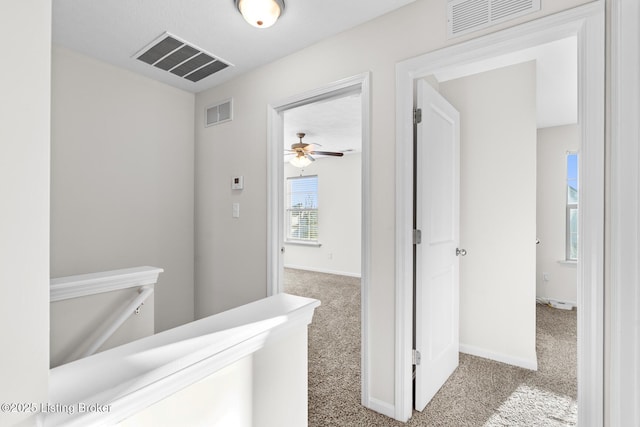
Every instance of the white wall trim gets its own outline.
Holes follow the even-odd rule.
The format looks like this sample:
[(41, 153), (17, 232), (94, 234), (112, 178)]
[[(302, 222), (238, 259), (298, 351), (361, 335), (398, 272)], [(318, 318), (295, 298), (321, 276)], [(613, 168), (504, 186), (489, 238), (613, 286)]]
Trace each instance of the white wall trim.
[(445, 67), (503, 54), (574, 35), (578, 37), (580, 121), (583, 152), (580, 166), (582, 189), (588, 188), (588, 193), (581, 194), (581, 247), (582, 261), (578, 266), (578, 302), (581, 308), (578, 314), (578, 344), (579, 360), (578, 373), (579, 419), (584, 427), (603, 425), (603, 418), (604, 298), (604, 94), (604, 1), (597, 1), (579, 7), (410, 59), (397, 64), (396, 69), (396, 265), (395, 419), (407, 421), (412, 414), (412, 380), (411, 357), (412, 331), (412, 169), (412, 143), (413, 133), (412, 118), (414, 81)]
[(394, 417), (395, 409), (394, 405), (374, 398), (369, 398), (368, 402), (362, 405), (372, 410), (389, 417), (392, 418)]
[(520, 367), (526, 369), (536, 371), (538, 370), (537, 360), (532, 360), (515, 357), (491, 351), (471, 345), (460, 343), (459, 348), (460, 352), (474, 356), (480, 357)]
[(318, 88), (271, 103), (267, 107), (268, 124), (267, 147), (268, 154), (267, 177), (267, 262), (268, 284), (267, 295), (273, 295), (282, 292), (283, 257), (281, 251), (283, 247), (283, 236), (284, 198), (283, 189), (284, 173), (282, 165), (283, 112), (288, 109), (360, 90), (361, 94), (362, 135), (362, 227), (361, 238), (362, 242), (361, 255), (361, 370), (362, 404), (367, 407), (370, 403), (369, 328), (369, 294), (368, 289), (371, 267), (370, 255), (371, 227), (370, 152), (371, 142), (371, 100), (370, 71), (331, 83)]
[(640, 257), (640, 147), (640, 126), (637, 121), (640, 114), (640, 33), (638, 26), (640, 19), (640, 4), (635, 0), (611, 0), (611, 7), (611, 182), (611, 240), (610, 263), (611, 269), (610, 328), (611, 340), (609, 413), (611, 426), (640, 425), (640, 325), (640, 267), (638, 261)]
[(573, 309), (577, 308), (578, 306), (576, 301), (569, 301), (557, 298), (551, 297), (546, 297), (544, 298), (538, 297), (536, 298), (537, 302), (542, 303), (547, 305), (551, 305), (555, 303), (564, 305), (569, 306)]
[(284, 267), (299, 270), (336, 275), (360, 278), (362, 277), (361, 274), (357, 274), (350, 272), (346, 272), (326, 269), (318, 268), (313, 268), (306, 266), (301, 266), (289, 264), (285, 264)]
[(296, 246), (317, 247), (322, 247), (322, 242), (305, 241), (285, 240), (283, 244)]
[(159, 274), (165, 271), (161, 268), (151, 267), (144, 266), (117, 270), (55, 278), (50, 280), (50, 301), (52, 302), (91, 295), (118, 290), (156, 284)]
[[(53, 404), (72, 405), (79, 403), (109, 405), (109, 411), (76, 411), (69, 413), (65, 411), (43, 413), (38, 417), (43, 426), (100, 426), (113, 425), (161, 400), (166, 398), (264, 347), (268, 341), (289, 333), (296, 328), (305, 328), (311, 323), (315, 309), (321, 304), (318, 300), (283, 294), (264, 299), (120, 346), (81, 360), (51, 369), (49, 401)], [(201, 345), (196, 352), (188, 342), (199, 339)], [(146, 363), (133, 363), (132, 359), (145, 359)], [(148, 357), (155, 352), (157, 357)]]

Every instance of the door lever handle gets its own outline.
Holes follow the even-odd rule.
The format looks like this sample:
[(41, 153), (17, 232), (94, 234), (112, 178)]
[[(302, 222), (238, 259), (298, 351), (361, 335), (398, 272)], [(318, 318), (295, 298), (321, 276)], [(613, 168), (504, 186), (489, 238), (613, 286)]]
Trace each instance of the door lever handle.
[(462, 249), (456, 248), (456, 256), (465, 256), (467, 253), (468, 252), (464, 249)]

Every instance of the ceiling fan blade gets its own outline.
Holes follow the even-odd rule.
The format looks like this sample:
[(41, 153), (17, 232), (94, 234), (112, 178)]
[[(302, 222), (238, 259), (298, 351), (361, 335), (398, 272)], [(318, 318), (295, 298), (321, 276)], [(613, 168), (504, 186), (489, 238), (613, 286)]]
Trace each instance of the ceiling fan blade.
[(341, 157), (345, 154), (341, 152), (319, 151), (315, 150), (315, 146), (322, 146), (319, 144), (310, 144), (302, 142), (302, 139), (305, 135), (305, 133), (296, 133), (297, 137), (299, 138), (299, 142), (291, 145), (291, 151), (294, 151), (298, 153), (298, 156), (305, 156), (312, 161), (316, 161), (310, 154), (319, 155)]
[(319, 151), (313, 151), (313, 154), (320, 155), (333, 156), (340, 157), (344, 155), (345, 154), (341, 152), (337, 152)]

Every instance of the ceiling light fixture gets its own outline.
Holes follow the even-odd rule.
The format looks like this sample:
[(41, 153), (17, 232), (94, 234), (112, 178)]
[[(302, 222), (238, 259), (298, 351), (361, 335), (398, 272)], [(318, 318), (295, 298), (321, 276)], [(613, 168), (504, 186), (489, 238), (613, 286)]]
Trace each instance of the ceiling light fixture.
[(288, 162), (292, 165), (299, 168), (303, 168), (310, 165), (312, 162), (307, 156), (303, 155), (299, 155), (294, 157)]
[(284, 11), (284, 0), (235, 0), (236, 6), (246, 21), (251, 25), (258, 28), (266, 28), (273, 25)]

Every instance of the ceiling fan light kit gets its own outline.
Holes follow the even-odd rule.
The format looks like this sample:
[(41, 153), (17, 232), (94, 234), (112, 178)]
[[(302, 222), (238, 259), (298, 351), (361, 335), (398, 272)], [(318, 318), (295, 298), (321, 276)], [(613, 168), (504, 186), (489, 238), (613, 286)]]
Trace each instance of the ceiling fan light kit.
[(242, 15), (245, 20), (251, 25), (257, 28), (268, 28), (274, 24), (284, 11), (284, 0), (235, 0), (236, 7)]
[(308, 157), (304, 156), (295, 156), (288, 162), (292, 165), (299, 168), (303, 168), (310, 165), (312, 162)]

